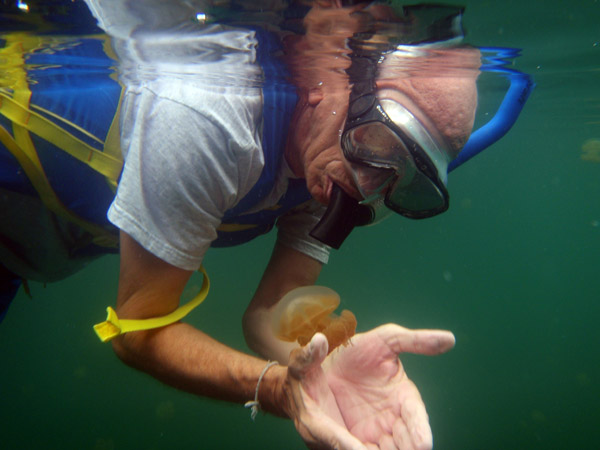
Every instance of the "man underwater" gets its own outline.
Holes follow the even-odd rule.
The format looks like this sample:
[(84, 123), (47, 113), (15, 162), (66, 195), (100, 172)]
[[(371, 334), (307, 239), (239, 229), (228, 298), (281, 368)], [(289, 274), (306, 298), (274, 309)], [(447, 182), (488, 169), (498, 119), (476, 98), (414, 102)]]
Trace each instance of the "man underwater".
[[(391, 43), (373, 28), (379, 17), (391, 12), (379, 6), (315, 5), (304, 19), (305, 35), (286, 43), (286, 59), (297, 91), (297, 98), (246, 86), (217, 89), (198, 77), (173, 77), (169, 70), (176, 56), (196, 60), (194, 51), (220, 45), (229, 48), (229, 58), (258, 61), (266, 73), (266, 61), (253, 51), (268, 46), (269, 36), (260, 31), (225, 25), (181, 31), (180, 18), (196, 11), (186, 3), (169, 4), (168, 15), (160, 2), (148, 2), (141, 8), (89, 0), (90, 8), (112, 40), (123, 66), (125, 91), (121, 107), (121, 145), (126, 161), (108, 217), (120, 231), (121, 267), (115, 321), (164, 317), (177, 309), (184, 286), (210, 246), (237, 245), (271, 229), (276, 220), (280, 231), (271, 259), (244, 316), (244, 332), (249, 346), (265, 359), (278, 360), (279, 366), (227, 347), (199, 330), (180, 322), (114, 337), (113, 347), (120, 359), (170, 385), (200, 395), (242, 403), (254, 398), (263, 410), (292, 419), (305, 442), (312, 447), (341, 448), (432, 448), (432, 436), (424, 404), (414, 384), (407, 377), (397, 356), (404, 352), (433, 355), (445, 352), (455, 344), (451, 333), (437, 330), (408, 330), (392, 323), (355, 336), (351, 343), (328, 356), (328, 341), (319, 333), (304, 348), (275, 339), (268, 324), (274, 305), (295, 287), (314, 285), (332, 247), (338, 247), (353, 227), (378, 220), (389, 210), (414, 218), (427, 218), (447, 210), (449, 199), (446, 184), (448, 165), (464, 145), (473, 126), (479, 58), (477, 50), (453, 47), (460, 11), (443, 9), (433, 20), (432, 32), (422, 33), (422, 26), (410, 27), (420, 17), (418, 8), (404, 10), (407, 16), (397, 19), (408, 37), (402, 43)], [(398, 67), (417, 57), (421, 51), (445, 68), (464, 67), (459, 76), (433, 69), (418, 77), (398, 77)], [(339, 61), (339, 70), (318, 70), (303, 63), (316, 55)], [(183, 40), (195, 36), (174, 57), (171, 53), (174, 28)], [(344, 59), (314, 51), (322, 45), (347, 50)], [(292, 119), (286, 124), (269, 113), (269, 107)], [(11, 273), (22, 275), (3, 253), (3, 263)], [(257, 65), (250, 65), (248, 76), (253, 76)]]

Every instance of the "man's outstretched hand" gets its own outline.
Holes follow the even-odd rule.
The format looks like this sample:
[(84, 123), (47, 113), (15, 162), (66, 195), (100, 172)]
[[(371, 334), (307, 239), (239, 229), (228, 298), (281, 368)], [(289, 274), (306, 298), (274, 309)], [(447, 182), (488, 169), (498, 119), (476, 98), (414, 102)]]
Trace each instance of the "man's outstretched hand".
[(349, 344), (336, 350), (327, 356), (328, 344), (324, 335), (317, 333), (306, 347), (294, 350), (291, 355), (284, 387), (288, 401), (288, 415), (293, 418), (297, 429), (310, 448), (362, 449), (372, 448), (412, 450), (410, 449), (432, 449), (432, 435), (425, 407), (417, 388), (407, 376), (398, 357), (402, 353), (433, 355), (444, 353), (454, 347), (455, 339), (451, 332), (439, 330), (410, 330), (394, 324), (387, 324), (353, 337)]

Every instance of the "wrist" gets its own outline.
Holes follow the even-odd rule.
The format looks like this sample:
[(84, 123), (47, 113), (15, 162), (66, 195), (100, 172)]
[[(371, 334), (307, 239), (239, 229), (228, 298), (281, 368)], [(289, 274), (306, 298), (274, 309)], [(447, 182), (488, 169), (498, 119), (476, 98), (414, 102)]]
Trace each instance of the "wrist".
[(258, 392), (258, 400), (260, 404), (260, 408), (264, 411), (279, 417), (289, 418), (288, 398), (286, 394), (285, 386), (285, 382), (287, 375), (287, 366), (275, 365), (267, 370), (260, 384)]

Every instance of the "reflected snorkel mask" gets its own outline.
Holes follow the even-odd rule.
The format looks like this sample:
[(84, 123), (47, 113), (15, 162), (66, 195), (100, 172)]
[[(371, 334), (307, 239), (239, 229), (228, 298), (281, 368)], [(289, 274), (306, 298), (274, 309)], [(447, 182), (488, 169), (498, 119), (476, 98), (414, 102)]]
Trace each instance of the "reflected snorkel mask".
[(495, 72), (507, 77), (510, 85), (496, 113), (491, 120), (473, 133), (457, 157), (451, 161), (442, 143), (430, 134), (420, 122), (402, 105), (391, 100), (377, 98), (375, 86), (377, 67), (383, 54), (352, 52), (352, 67), (348, 69), (351, 80), (360, 72), (360, 80), (354, 82), (350, 97), (348, 117), (342, 135), (341, 143), (344, 156), (347, 160), (356, 183), (365, 200), (358, 202), (335, 185), (328, 209), (310, 235), (333, 248), (339, 248), (354, 227), (373, 223), (381, 213), (382, 203), (388, 208), (406, 217), (417, 219), (435, 216), (448, 209), (449, 197), (446, 187), (447, 174), (503, 137), (515, 123), (534, 86), (531, 76), (506, 67), (507, 61), (520, 55), (518, 49), (485, 47), (480, 49), (483, 56), (482, 72)]

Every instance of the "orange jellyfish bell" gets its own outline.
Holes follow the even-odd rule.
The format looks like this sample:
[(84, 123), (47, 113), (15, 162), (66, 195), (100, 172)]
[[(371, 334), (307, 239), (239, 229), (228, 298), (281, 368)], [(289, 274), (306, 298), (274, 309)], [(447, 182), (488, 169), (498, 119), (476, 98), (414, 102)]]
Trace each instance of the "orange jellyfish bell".
[(274, 309), (272, 323), (275, 336), (284, 341), (292, 342), (296, 341), (301, 345), (306, 345), (316, 332), (322, 332), (328, 339), (330, 352), (339, 345), (346, 342), (354, 335), (356, 327), (356, 318), (350, 311), (344, 310), (339, 317), (334, 315), (333, 311), (339, 306), (340, 298), (336, 292), (329, 288), (322, 286), (305, 286), (290, 291), (281, 299)]

